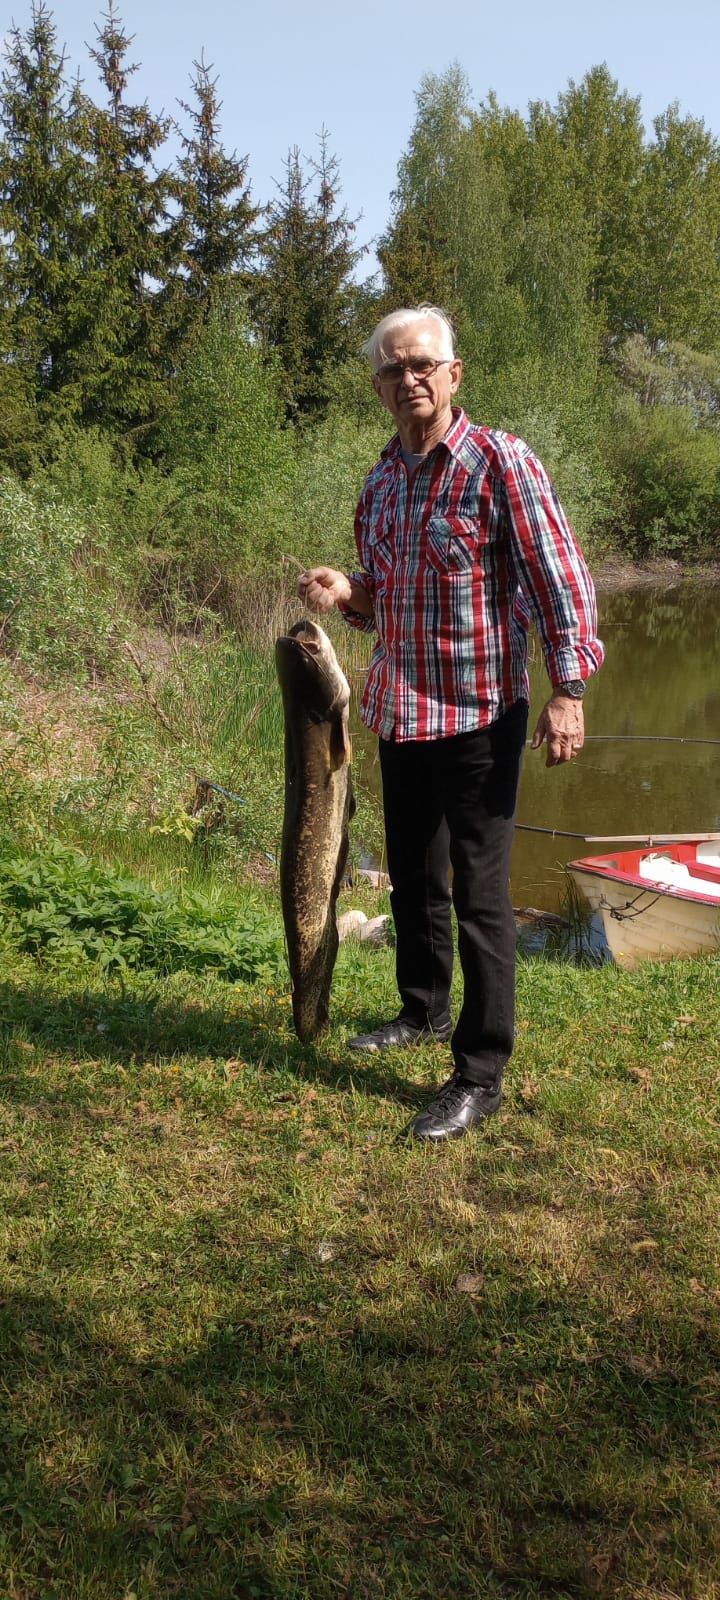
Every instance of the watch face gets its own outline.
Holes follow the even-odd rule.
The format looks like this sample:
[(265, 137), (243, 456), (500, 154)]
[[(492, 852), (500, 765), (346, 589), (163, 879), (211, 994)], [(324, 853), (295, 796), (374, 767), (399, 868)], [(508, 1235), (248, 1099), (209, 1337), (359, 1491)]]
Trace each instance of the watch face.
[(583, 680), (571, 680), (562, 685), (564, 692), (573, 698), (582, 699), (585, 692), (585, 684)]

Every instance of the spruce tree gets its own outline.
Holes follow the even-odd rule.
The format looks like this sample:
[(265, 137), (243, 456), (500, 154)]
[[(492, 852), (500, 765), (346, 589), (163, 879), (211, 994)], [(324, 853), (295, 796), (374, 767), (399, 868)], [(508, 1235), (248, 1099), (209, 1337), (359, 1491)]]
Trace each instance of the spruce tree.
[(103, 107), (84, 101), (85, 140), (92, 159), (92, 207), (87, 223), (85, 286), (88, 334), (79, 370), (85, 420), (118, 430), (143, 429), (151, 422), (162, 400), (166, 344), (161, 291), (170, 273), (176, 246), (169, 220), (170, 174), (164, 169), (155, 170), (154, 159), (169, 132), (170, 119), (153, 115), (146, 102), (135, 106), (127, 100), (128, 81), (137, 68), (126, 60), (131, 43), (111, 3), (91, 55), (98, 67), (108, 100)]
[[(276, 353), (282, 366), (284, 397), (289, 418), (321, 418), (328, 405), (335, 372), (355, 350), (354, 320), (360, 294), (351, 273), (364, 252), (353, 244), (356, 222), (349, 219), (345, 208), (339, 209), (339, 172), (337, 159), (329, 153), (326, 131), (320, 135), (320, 156), (306, 172), (297, 146), (288, 153), (284, 183), (269, 208), (267, 225), (259, 237), (261, 270), (252, 287), (251, 304), (266, 344)], [(314, 180), (317, 192), (310, 193)]]
[(170, 297), (180, 332), (184, 333), (196, 314), (208, 315), (212, 292), (222, 279), (235, 276), (247, 285), (247, 270), (255, 249), (254, 225), (260, 212), (252, 205), (247, 177), (248, 158), (225, 153), (220, 136), (220, 102), (217, 92), (217, 79), (211, 76), (211, 67), (202, 59), (194, 64), (194, 76), (191, 81), (196, 104), (179, 103), (190, 121), (190, 133), (179, 131), (183, 149), (173, 187), (179, 210), (173, 225), (173, 237), (182, 260), (171, 285)]
[(65, 417), (73, 408), (72, 376), (75, 352), (82, 337), (83, 316), (81, 259), (86, 173), (78, 145), (78, 95), (66, 85), (64, 62), (52, 17), (43, 0), (36, 0), (26, 34), (13, 26), (6, 44), (6, 65), (2, 74), (0, 170), (0, 233), (4, 242), (0, 260), (0, 386), (4, 399), (5, 423), (0, 448), (12, 461), (21, 419), (29, 439)]

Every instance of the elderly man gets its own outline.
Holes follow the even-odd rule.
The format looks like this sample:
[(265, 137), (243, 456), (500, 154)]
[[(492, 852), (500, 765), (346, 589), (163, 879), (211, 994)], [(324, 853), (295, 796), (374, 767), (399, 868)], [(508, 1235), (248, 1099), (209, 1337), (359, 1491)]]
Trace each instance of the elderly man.
[[(398, 429), (364, 483), (356, 514), (355, 534), (361, 570), (349, 575), (324, 566), (302, 572), (297, 593), (319, 614), (337, 606), (350, 624), (378, 634), (362, 700), (362, 719), (379, 735), (388, 867), (397, 946), (397, 980), (402, 1006), (398, 1017), (349, 1042), (355, 1051), (372, 1052), (434, 1040), (450, 1041), (455, 1071), (410, 1128), (420, 1140), (440, 1141), (463, 1134), (499, 1108), (503, 1073), (513, 1045), (515, 933), (508, 883), (514, 809), (528, 714), (527, 633), (530, 616), (537, 624), (553, 693), (541, 712), (532, 742), (534, 749), (546, 742), (549, 767), (573, 759), (584, 745), (582, 698), (587, 680), (602, 664), (592, 580), (550, 481), (528, 446), (510, 434), (473, 424), (452, 401), (463, 375), (448, 318), (438, 308), (423, 306), (394, 312), (382, 320), (366, 345), (376, 392)], [(454, 1031), (448, 1009), (453, 961), (449, 865), (465, 996)]]

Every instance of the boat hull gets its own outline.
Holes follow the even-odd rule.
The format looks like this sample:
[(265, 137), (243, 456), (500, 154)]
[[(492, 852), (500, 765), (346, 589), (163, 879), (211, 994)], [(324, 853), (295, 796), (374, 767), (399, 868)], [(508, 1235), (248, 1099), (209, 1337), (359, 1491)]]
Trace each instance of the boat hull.
[[(660, 961), (720, 952), (720, 862), (715, 854), (703, 858), (690, 844), (659, 856), (655, 853), (631, 852), (609, 857), (587, 858), (567, 864), (569, 873), (594, 912), (601, 917), (608, 947), (616, 963), (629, 970), (644, 960)], [(657, 881), (663, 876), (675, 879), (672, 883)]]

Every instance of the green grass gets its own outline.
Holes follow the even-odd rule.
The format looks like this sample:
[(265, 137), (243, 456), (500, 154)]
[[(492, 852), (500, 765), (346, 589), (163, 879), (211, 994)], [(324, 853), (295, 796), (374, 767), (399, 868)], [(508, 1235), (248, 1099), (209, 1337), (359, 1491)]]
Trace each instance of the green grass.
[(717, 1223), (720, 1180), (718, 958), (625, 974), (527, 960), (519, 970), (519, 1038), (503, 1109), (486, 1130), (442, 1151), (408, 1146), (401, 1131), (447, 1066), (439, 1046), (362, 1064), (347, 1050), (347, 1036), (394, 1005), (392, 954), (343, 947), (335, 976), (332, 1030), (318, 1047), (302, 1048), (289, 1030), (289, 996), (195, 975), (128, 974), (122, 989), (87, 963), (55, 974), (24, 955), (8, 961), (0, 993), (3, 1168), (0, 1585), (1, 1600), (230, 1600), (330, 1600), (612, 1596), (636, 1600), (719, 1597), (720, 1258)]

